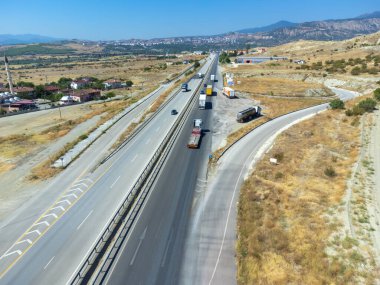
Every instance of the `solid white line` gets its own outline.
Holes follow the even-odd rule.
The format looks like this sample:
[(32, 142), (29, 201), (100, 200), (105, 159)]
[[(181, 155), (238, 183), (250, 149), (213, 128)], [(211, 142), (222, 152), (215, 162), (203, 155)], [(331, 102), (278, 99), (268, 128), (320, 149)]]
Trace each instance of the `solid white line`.
[(113, 187), (117, 182), (120, 178), (120, 175), (113, 183), (110, 187), (110, 188), (114, 188)]
[(210, 285), (212, 282), (216, 272), (220, 259), (220, 258), (224, 245), (227, 231), (229, 219), (231, 212), (234, 199), (238, 185), (244, 170), (245, 166), (255, 151), (255, 149), (248, 157), (243, 166), (241, 170), (237, 180), (235, 186), (232, 197), (230, 203), (228, 211), (228, 216), (227, 214), (226, 222), (223, 235), (222, 244), (221, 244), (216, 263), (210, 280), (208, 284)]
[(135, 157), (130, 161), (132, 162), (136, 161), (135, 160), (138, 156), (136, 153)]
[(65, 199), (65, 200), (60, 201), (55, 204), (65, 203), (69, 203), (67, 204), (71, 205), (71, 202), (69, 200)]
[(166, 259), (170, 244), (170, 242), (172, 238), (173, 234), (173, 229), (171, 229), (171, 230), (168, 241), (167, 242), (166, 248), (164, 254), (164, 256), (161, 263), (161, 267), (163, 267), (165, 263)]
[(158, 132), (160, 129), (160, 127), (158, 127), (155, 132)]
[(25, 234), (28, 235), (26, 234), (37, 233), (40, 237), (41, 233), (39, 230), (38, 230), (35, 230), (31, 231)]
[(148, 138), (145, 144), (147, 145), (151, 140), (151, 138)]
[(53, 260), (55, 257), (54, 255), (50, 260), (45, 266), (43, 269), (46, 270), (46, 269)]
[(43, 222), (35, 223), (34, 226), (36, 226), (42, 224), (46, 224), (44, 225), (49, 226), (51, 225), (46, 221), (41, 221)]
[(77, 228), (77, 230), (79, 230), (81, 226), (82, 226), (92, 213), (93, 211), (92, 209), (90, 212), (81, 223)]
[(77, 183), (71, 186), (74, 187), (80, 187), (78, 186), (82, 185), (86, 188), (88, 188), (88, 185), (82, 182), (83, 183)]
[(57, 207), (52, 208), (49, 210), (62, 209), (60, 210), (65, 211), (65, 208), (61, 206), (57, 206)]
[(72, 189), (66, 192), (69, 192), (80, 191), (82, 194), (83, 192), (84, 191), (79, 188), (75, 188), (73, 189)]
[(16, 243), (15, 244), (15, 245), (20, 244), (26, 242), (30, 244), (32, 244), (32, 241), (29, 239), (24, 239), (26, 240), (22, 240)]
[(130, 266), (132, 266), (134, 262), (138, 252), (145, 237), (147, 229), (147, 227), (146, 227), (140, 238), (140, 240), (135, 252), (130, 263)]
[(49, 214), (42, 217), (44, 218), (47, 217), (52, 216), (56, 219), (58, 216), (54, 213)]
[(61, 197), (64, 198), (65, 198), (73, 196), (74, 196), (76, 200), (78, 197), (76, 194), (72, 193), (64, 196)]

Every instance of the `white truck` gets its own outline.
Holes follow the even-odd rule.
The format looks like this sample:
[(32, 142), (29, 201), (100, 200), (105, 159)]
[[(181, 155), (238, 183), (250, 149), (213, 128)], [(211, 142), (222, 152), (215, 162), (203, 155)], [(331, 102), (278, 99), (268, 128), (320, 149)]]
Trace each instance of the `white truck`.
[(215, 75), (213, 73), (210, 77), (210, 80), (214, 82), (215, 80)]
[(199, 99), (199, 109), (205, 109), (206, 105), (206, 94), (200, 94)]
[(234, 89), (233, 89), (229, 87), (224, 87), (223, 89), (223, 93), (226, 97), (230, 98), (234, 98), (235, 97), (235, 93)]

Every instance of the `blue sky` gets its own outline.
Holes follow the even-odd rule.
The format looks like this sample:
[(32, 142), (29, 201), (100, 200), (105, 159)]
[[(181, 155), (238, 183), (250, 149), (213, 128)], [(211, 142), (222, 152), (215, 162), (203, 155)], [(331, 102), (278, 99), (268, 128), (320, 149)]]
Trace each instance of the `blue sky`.
[(1, 17), (0, 34), (37, 34), (70, 39), (74, 38), (96, 40), (165, 37), (195, 35), (208, 35), (267, 25), (282, 20), (297, 22), (355, 17), (362, 14), (380, 10), (380, 0), (228, 0), (194, 0), (190, 1), (182, 0), (102, 0), (10, 0), (1, 2)]

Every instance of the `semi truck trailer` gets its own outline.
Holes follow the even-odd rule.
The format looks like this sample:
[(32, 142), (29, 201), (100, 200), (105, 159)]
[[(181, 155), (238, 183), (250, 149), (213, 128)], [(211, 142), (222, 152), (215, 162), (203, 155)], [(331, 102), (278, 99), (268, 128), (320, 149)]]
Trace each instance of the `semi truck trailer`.
[(206, 90), (206, 95), (211, 96), (212, 96), (213, 92), (213, 86), (211, 85), (207, 85)]
[(229, 87), (224, 87), (223, 89), (223, 93), (226, 97), (230, 98), (234, 98), (235, 97), (235, 93), (234, 89), (233, 89)]
[(252, 119), (253, 117), (257, 117), (261, 115), (261, 107), (259, 106), (253, 106), (251, 107), (250, 107), (237, 113), (237, 121), (239, 122), (243, 122), (249, 119)]
[(200, 94), (199, 99), (199, 109), (205, 109), (206, 103), (206, 94)]
[(213, 73), (210, 77), (210, 80), (214, 82), (215, 80), (215, 75)]
[(187, 146), (189, 148), (194, 149), (198, 148), (200, 143), (202, 132), (202, 119), (194, 119), (193, 123), (193, 127)]

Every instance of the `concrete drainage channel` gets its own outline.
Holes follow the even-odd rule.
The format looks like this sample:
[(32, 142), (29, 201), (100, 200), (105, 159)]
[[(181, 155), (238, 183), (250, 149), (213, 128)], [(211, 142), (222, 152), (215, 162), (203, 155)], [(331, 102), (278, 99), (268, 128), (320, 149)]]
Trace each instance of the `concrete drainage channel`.
[[(97, 284), (101, 284), (104, 280), (110, 268), (133, 224), (146, 198), (149, 194), (153, 184), (173, 145), (194, 106), (198, 99), (197, 94), (205, 79), (203, 79), (195, 91), (193, 97), (186, 106), (184, 111), (179, 117), (155, 153), (150, 161), (113, 217), (100, 238), (96, 243), (93, 249), (84, 262), (80, 269), (71, 282), (71, 284), (85, 284), (90, 283)], [(213, 62), (208, 69), (205, 78), (208, 78)]]

